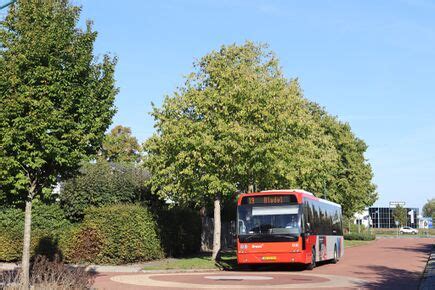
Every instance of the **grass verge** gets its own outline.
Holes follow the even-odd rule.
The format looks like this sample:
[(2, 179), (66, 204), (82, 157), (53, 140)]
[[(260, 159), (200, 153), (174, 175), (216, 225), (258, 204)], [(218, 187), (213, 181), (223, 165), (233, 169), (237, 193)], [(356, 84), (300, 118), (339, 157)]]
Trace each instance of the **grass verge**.
[(374, 241), (353, 240), (345, 240), (344, 243), (345, 248), (347, 248), (359, 246), (365, 245), (370, 243)]
[(153, 262), (145, 266), (143, 270), (155, 270), (190, 269), (233, 269), (237, 264), (236, 257), (235, 253), (223, 253), (221, 257), (221, 261), (218, 263), (212, 262), (210, 254), (199, 254), (195, 256), (188, 257), (182, 258), (171, 258)]

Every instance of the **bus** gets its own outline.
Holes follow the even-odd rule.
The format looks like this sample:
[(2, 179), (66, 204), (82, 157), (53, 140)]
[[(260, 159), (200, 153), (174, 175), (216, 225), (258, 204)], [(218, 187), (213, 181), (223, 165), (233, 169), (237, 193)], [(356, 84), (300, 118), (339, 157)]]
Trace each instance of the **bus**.
[(344, 254), (342, 223), (342, 211), (340, 205), (327, 200), (315, 197), (312, 193), (297, 189), (291, 190), (273, 190), (242, 194), (238, 197), (237, 208), (237, 260), (239, 265), (253, 265), (273, 263), (291, 263), (305, 264), (308, 269), (313, 269), (319, 261), (330, 261), (335, 264)]

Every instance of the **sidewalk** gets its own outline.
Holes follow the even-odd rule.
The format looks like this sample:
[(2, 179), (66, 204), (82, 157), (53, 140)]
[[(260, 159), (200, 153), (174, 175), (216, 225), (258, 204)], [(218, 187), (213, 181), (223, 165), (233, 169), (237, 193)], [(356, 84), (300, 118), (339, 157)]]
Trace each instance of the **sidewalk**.
[[(146, 263), (140, 263), (140, 264), (118, 265), (87, 265), (86, 267), (86, 271), (98, 272), (99, 273), (105, 272), (110, 273), (134, 273), (141, 272), (141, 271)], [(2, 270), (9, 271), (18, 269), (21, 265), (17, 263), (0, 263), (0, 271)], [(70, 264), (71, 267), (75, 267), (86, 266), (84, 265), (78, 265)]]
[[(192, 269), (172, 269), (150, 270), (146, 270), (147, 267), (157, 265), (163, 263), (169, 259), (160, 260), (154, 261), (135, 264), (121, 265), (87, 265), (85, 270), (97, 273), (138, 273), (140, 272), (152, 274), (163, 273), (183, 273), (204, 272), (219, 271), (215, 268), (211, 269), (204, 268)], [(21, 267), (19, 263), (0, 263), (0, 271), (9, 271), (16, 270)], [(70, 264), (71, 267), (75, 267), (86, 266), (84, 265), (80, 265)]]
[(420, 284), (419, 290), (428, 290), (435, 289), (435, 245), (432, 245), (432, 250), (430, 255), (422, 278)]

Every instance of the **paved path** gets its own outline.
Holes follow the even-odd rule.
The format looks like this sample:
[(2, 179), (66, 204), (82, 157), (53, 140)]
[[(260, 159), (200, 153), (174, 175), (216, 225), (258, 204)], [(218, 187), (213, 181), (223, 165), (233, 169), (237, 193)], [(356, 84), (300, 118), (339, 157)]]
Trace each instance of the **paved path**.
[(321, 265), (312, 271), (302, 271), (290, 268), (282, 269), (265, 269), (258, 271), (243, 272), (239, 271), (231, 271), (196, 273), (170, 273), (160, 274), (138, 273), (102, 273), (97, 275), (94, 286), (99, 289), (198, 289), (262, 289), (266, 288), (277, 289), (404, 289), (417, 289), (423, 271), (432, 245), (435, 241), (433, 238), (417, 238), (415, 239), (379, 239), (367, 245), (346, 249), (345, 255), (338, 264), (327, 264)]

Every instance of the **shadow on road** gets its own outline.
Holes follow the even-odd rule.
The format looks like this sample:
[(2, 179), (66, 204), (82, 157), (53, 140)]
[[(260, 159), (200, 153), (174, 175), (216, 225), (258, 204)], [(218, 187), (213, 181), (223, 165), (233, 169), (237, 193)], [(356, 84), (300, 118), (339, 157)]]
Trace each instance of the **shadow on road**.
[[(383, 266), (365, 266), (364, 268), (374, 271), (381, 277), (377, 279), (377, 281), (369, 282), (359, 285), (364, 289), (388, 289), (401, 290), (418, 289), (421, 273), (400, 269)], [(356, 276), (366, 274), (366, 272), (355, 272)]]
[(429, 242), (428, 244), (416, 246), (409, 247), (403, 248), (405, 247), (383, 247), (383, 249), (399, 251), (410, 251), (419, 253), (423, 253), (427, 254), (431, 252), (432, 246), (431, 242), (430, 244)]

